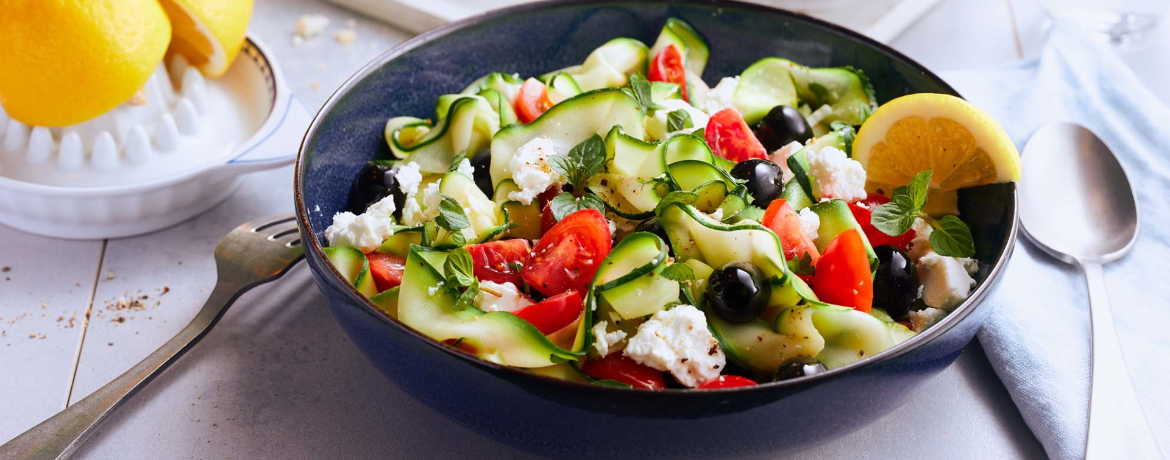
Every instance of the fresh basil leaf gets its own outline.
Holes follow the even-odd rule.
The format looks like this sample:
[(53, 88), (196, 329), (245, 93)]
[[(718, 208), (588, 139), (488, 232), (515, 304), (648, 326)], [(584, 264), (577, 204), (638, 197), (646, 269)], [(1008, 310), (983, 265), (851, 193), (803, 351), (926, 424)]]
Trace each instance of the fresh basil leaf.
[(684, 282), (696, 279), (693, 269), (685, 263), (673, 263), (662, 270), (662, 276), (673, 281)]
[(657, 108), (652, 99), (652, 92), (650, 82), (640, 74), (634, 73), (629, 77), (630, 86), (633, 96), (645, 113), (649, 113), (653, 109)]
[(462, 287), (471, 285), (476, 279), (474, 275), (474, 265), (472, 257), (466, 249), (460, 248), (450, 252), (444, 264), (444, 275), (446, 279), (446, 284), (453, 287)]
[(571, 157), (567, 155), (554, 155), (547, 158), (547, 161), (551, 169), (555, 172), (566, 178), (570, 183), (574, 182), (578, 168), (577, 162)]
[(462, 246), (466, 245), (467, 241), (465, 236), (462, 231), (454, 231), (450, 233), (450, 239), (455, 245)]
[(794, 260), (789, 263), (790, 267), (795, 274), (810, 276), (815, 274), (815, 267), (812, 263), (811, 255), (806, 251), (798, 260)]
[(932, 222), (933, 230), (930, 235), (929, 240), (934, 251), (943, 256), (950, 257), (971, 257), (975, 255), (975, 249), (972, 236), (967, 225), (954, 215), (947, 215), (937, 222)]
[(454, 310), (461, 311), (474, 307), (476, 298), (479, 291), (479, 285), (478, 281), (473, 279), (469, 286), (458, 296), (453, 307)]
[(705, 143), (706, 142), (705, 133), (705, 127), (701, 127), (691, 133), (691, 135), (698, 137), (699, 139), (703, 139)]
[(694, 123), (689, 113), (684, 109), (680, 109), (669, 112), (667, 115), (667, 132), (673, 132), (694, 127)]
[(594, 209), (604, 213), (605, 211), (605, 204), (596, 195), (590, 194), (586, 194), (581, 197), (575, 197), (570, 193), (566, 192), (562, 192), (552, 199), (549, 203), (551, 212), (558, 222), (568, 215), (580, 210), (587, 209)]
[(443, 196), (439, 206), (439, 214), (434, 221), (443, 229), (454, 232), (471, 226), (470, 222), (462, 206), (452, 198), (448, 196)]
[(927, 198), (927, 194), (932, 175), (932, 170), (925, 170), (918, 173), (910, 182), (907, 186), (906, 191), (910, 197), (916, 214), (925, 205)]
[(605, 163), (607, 155), (604, 141), (599, 135), (595, 134), (574, 148), (579, 150), (582, 180), (574, 184), (578, 188), (584, 182), (601, 171)]
[(786, 161), (796, 180), (808, 197), (813, 198), (814, 196), (810, 181), (808, 177), (807, 172), (801, 163), (797, 159), (795, 154), (788, 156)]
[(450, 166), (448, 172), (456, 172), (460, 164), (463, 160), (467, 159), (467, 154), (466, 150), (462, 150), (454, 157)]
[(871, 224), (881, 232), (891, 236), (900, 236), (911, 228), (918, 214), (909, 195), (905, 194), (895, 194), (889, 203), (878, 206), (871, 215)]

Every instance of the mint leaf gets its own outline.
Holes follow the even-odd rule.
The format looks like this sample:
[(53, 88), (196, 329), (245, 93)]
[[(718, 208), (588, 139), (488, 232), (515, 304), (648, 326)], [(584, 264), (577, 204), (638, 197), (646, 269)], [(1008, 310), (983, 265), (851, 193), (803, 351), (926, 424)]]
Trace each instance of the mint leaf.
[(594, 135), (575, 146), (565, 155), (555, 155), (548, 158), (549, 165), (556, 172), (567, 179), (574, 189), (583, 189), (588, 179), (601, 171), (606, 161), (606, 152), (604, 140), (598, 135)]
[(463, 287), (471, 285), (476, 279), (474, 275), (474, 265), (472, 257), (466, 249), (461, 248), (451, 251), (444, 264), (444, 275), (446, 279), (446, 285), (450, 287)]
[(932, 248), (940, 255), (948, 257), (971, 257), (975, 255), (975, 249), (972, 236), (967, 225), (954, 215), (947, 215), (937, 222), (932, 222), (933, 230), (929, 238)]
[(638, 103), (644, 113), (648, 113), (658, 106), (652, 101), (652, 92), (650, 82), (640, 74), (634, 72), (629, 79), (631, 91), (633, 96)]
[(575, 197), (570, 193), (566, 192), (562, 192), (552, 199), (549, 203), (551, 212), (558, 222), (568, 215), (580, 210), (587, 209), (594, 209), (604, 213), (605, 211), (605, 205), (603, 201), (595, 195), (591, 194), (586, 194), (580, 197)]
[(669, 112), (667, 115), (667, 132), (673, 132), (694, 127), (694, 123), (689, 113), (684, 109), (680, 109)]
[(684, 263), (675, 263), (666, 267), (662, 272), (662, 276), (673, 281), (682, 282), (693, 280), (695, 279), (695, 275), (693, 269), (688, 265)]
[(918, 213), (909, 195), (895, 193), (890, 202), (877, 207), (871, 215), (871, 224), (881, 232), (891, 236), (898, 236), (903, 234), (911, 228)]
[(460, 164), (463, 160), (467, 159), (467, 154), (466, 150), (462, 150), (454, 157), (450, 166), (448, 172), (456, 172)]
[(462, 206), (452, 198), (448, 196), (443, 196), (439, 206), (439, 215), (435, 220), (438, 226), (446, 230), (454, 232), (471, 226), (470, 222)]
[(479, 282), (473, 279), (469, 286), (458, 296), (454, 305), (453, 304), (453, 309), (457, 311), (462, 311), (474, 307), (476, 298), (479, 291)]
[(929, 186), (932, 175), (932, 170), (925, 170), (918, 173), (910, 182), (907, 186), (906, 192), (908, 193), (912, 201), (916, 214), (925, 205)]
[(793, 174), (794, 178), (809, 198), (812, 199), (814, 196), (810, 181), (808, 177), (807, 172), (801, 163), (797, 159), (795, 153), (787, 158), (786, 162)]
[(794, 260), (789, 263), (791, 270), (796, 274), (810, 276), (815, 274), (815, 266), (812, 262), (811, 255), (806, 251), (798, 260)]

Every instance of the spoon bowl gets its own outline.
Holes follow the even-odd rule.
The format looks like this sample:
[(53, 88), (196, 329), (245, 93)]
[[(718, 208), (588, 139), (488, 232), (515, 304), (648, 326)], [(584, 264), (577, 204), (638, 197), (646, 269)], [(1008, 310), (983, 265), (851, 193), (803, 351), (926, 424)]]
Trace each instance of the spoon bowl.
[(1023, 177), (1020, 184), (1021, 204), (1021, 219), (1026, 234), (1048, 253), (1068, 263), (1077, 261), (1104, 264), (1120, 258), (1131, 248), (1137, 237), (1139, 224), (1136, 198), (1124, 170), (1110, 150), (1095, 134), (1080, 125), (1061, 122), (1046, 125), (1037, 131), (1028, 142), (1022, 160)]

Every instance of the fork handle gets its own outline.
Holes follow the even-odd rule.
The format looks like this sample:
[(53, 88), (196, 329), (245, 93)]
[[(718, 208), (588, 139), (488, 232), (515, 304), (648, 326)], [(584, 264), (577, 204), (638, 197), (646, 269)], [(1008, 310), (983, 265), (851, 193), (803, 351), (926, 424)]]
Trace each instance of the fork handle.
[(1091, 379), (1086, 450), (1086, 460), (1117, 459), (1151, 459), (1162, 458), (1132, 384), (1120, 344), (1107, 293), (1101, 264), (1085, 262), (1080, 264), (1085, 274), (1090, 307), (1091, 327)]
[(6, 443), (0, 447), (0, 460), (53, 460), (67, 458), (89, 436), (93, 434), (95, 427), (123, 402), (181, 356), (205, 335), (234, 301), (253, 286), (241, 286), (220, 279), (204, 305), (192, 321), (175, 336), (130, 369), (91, 394)]

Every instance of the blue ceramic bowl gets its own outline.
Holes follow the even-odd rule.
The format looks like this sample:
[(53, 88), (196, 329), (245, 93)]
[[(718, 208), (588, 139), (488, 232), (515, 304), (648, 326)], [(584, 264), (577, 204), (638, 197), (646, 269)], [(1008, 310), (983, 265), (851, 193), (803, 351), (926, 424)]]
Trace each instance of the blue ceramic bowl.
[(779, 55), (810, 66), (855, 66), (869, 76), (881, 101), (916, 92), (956, 93), (935, 75), (895, 51), (852, 32), (811, 18), (755, 5), (692, 0), (667, 3), (597, 1), (551, 2), (506, 9), (441, 27), (403, 43), (360, 70), (331, 97), (311, 125), (302, 144), (296, 172), (296, 206), (309, 265), (331, 311), (355, 343), (388, 378), (427, 405), (497, 441), (556, 458), (772, 458), (799, 451), (850, 432), (897, 408), (923, 383), (952, 362), (977, 331), (989, 310), (980, 303), (991, 293), (1012, 250), (1017, 230), (1015, 186), (1003, 184), (962, 191), (959, 206), (975, 237), (980, 265), (977, 290), (961, 307), (927, 332), (873, 357), (820, 375), (746, 388), (715, 391), (672, 390), (657, 392), (584, 385), (549, 379), (483, 361), (441, 345), (379, 312), (331, 269), (322, 252), (323, 234), (334, 213), (344, 210), (351, 183), (367, 160), (391, 157), (382, 135), (386, 119), (402, 114), (430, 118), (437, 95), (455, 92), (477, 77), (495, 70), (530, 75), (579, 63), (593, 49), (613, 37), (633, 37), (651, 44), (667, 16), (680, 17), (696, 27), (711, 43), (711, 58), (703, 78), (709, 82), (737, 73), (759, 58)]

